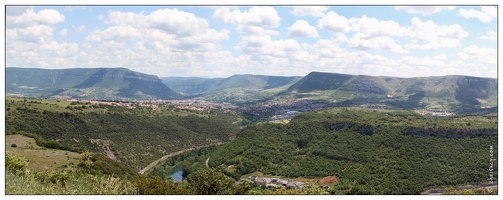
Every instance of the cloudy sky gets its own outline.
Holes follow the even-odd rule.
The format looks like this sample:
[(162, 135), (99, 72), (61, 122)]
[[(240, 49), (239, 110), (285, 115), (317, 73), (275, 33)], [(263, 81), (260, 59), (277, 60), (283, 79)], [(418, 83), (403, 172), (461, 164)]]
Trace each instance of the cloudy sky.
[(162, 77), (171, 76), (227, 77), (234, 74), (295, 75), (305, 75), (312, 71), (404, 77), (453, 75), (466, 75), (497, 78), (497, 6), (489, 6), (290, 6), (278, 6), (61, 6), (6, 6), (6, 67), (31, 67), (53, 69), (74, 68), (121, 67)]

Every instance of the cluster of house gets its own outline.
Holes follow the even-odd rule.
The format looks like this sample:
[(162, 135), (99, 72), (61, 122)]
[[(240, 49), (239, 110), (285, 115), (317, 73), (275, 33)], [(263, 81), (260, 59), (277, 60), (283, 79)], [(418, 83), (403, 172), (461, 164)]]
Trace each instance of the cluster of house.
[(280, 114), (272, 116), (270, 119), (273, 120), (279, 119), (292, 118), (300, 112), (298, 111), (293, 111), (287, 110), (285, 111), (280, 111)]
[(289, 180), (285, 180), (277, 178), (269, 178), (253, 176), (250, 176), (248, 179), (256, 184), (272, 188), (286, 187), (288, 189), (302, 189), (302, 182)]

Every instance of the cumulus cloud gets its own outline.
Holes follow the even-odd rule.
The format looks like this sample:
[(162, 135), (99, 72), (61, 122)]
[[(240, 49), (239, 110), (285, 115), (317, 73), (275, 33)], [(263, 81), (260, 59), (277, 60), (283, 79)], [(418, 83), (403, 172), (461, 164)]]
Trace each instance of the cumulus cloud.
[(68, 29), (64, 28), (66, 29), (62, 29), (59, 33), (60, 37), (66, 39), (68, 35)]
[(318, 33), (315, 27), (314, 26), (310, 26), (308, 22), (304, 20), (298, 20), (290, 27), (288, 27), (289, 35), (295, 37), (318, 37)]
[(490, 30), (488, 31), (481, 36), (480, 35), (480, 39), (495, 40), (497, 39), (497, 35), (495, 31), (492, 31)]
[(302, 50), (300, 45), (297, 41), (292, 39), (282, 40), (272, 40), (270, 36), (266, 35), (256, 35), (252, 36), (244, 36), (238, 46), (244, 53), (256, 56), (255, 58), (261, 59), (261, 58), (269, 56), (276, 57), (287, 57), (294, 58), (292, 55), (296, 52)]
[(226, 7), (216, 9), (213, 15), (213, 19), (217, 21), (227, 23), (239, 25), (246, 25), (262, 27), (275, 27), (279, 26), (281, 19), (275, 9), (271, 7), (253, 7), (246, 11), (246, 10), (242, 12), (238, 9), (232, 9)]
[[(25, 10), (21, 15), (6, 15), (6, 24), (7, 28), (22, 28), (31, 26), (36, 25), (53, 25), (64, 21), (65, 17), (57, 11), (50, 9), (46, 9), (42, 10), (37, 13), (31, 8)], [(18, 10), (17, 14), (22, 10)]]
[(414, 17), (411, 21), (411, 26), (407, 30), (407, 35), (413, 39), (411, 44), (407, 44), (406, 47), (413, 49), (430, 49), (447, 48), (451, 48), (461, 45), (460, 41), (465, 38), (469, 35), (461, 26), (457, 24), (448, 25), (442, 25), (440, 26), (430, 20), (423, 22), (418, 18)]
[(440, 12), (443, 10), (449, 11), (455, 9), (456, 6), (395, 6), (395, 10), (401, 10), (411, 14), (422, 14), (423, 16), (435, 13)]
[(85, 30), (85, 26), (83, 25), (79, 26), (76, 28), (77, 33), (78, 32), (83, 32)]
[(137, 29), (134, 28), (130, 26), (114, 26), (106, 29), (102, 31), (97, 29), (91, 32), (85, 39), (85, 40), (90, 42), (101, 41), (108, 41), (112, 40), (121, 42), (125, 42), (132, 39), (137, 38), (141, 35), (141, 32)]
[(278, 31), (272, 30), (267, 30), (261, 27), (251, 26), (242, 25), (238, 25), (236, 28), (237, 31), (242, 35), (278, 35), (279, 33)]
[(325, 11), (328, 10), (328, 7), (324, 6), (294, 6), (294, 9), (290, 12), (293, 14), (297, 16), (306, 16), (310, 15), (316, 17), (320, 17), (324, 16)]
[(365, 39), (377, 37), (382, 36), (403, 36), (406, 32), (406, 28), (402, 27), (396, 22), (391, 20), (385, 21), (382, 20), (380, 21), (375, 18), (370, 18), (364, 15), (360, 18), (352, 18), (347, 21), (351, 24), (351, 30), (358, 33), (360, 37)]
[(147, 40), (146, 43), (164, 42), (162, 45), (166, 45), (172, 48), (177, 48), (183, 50), (196, 50), (201, 51), (216, 50), (220, 41), (228, 39), (229, 31), (224, 29), (220, 31), (215, 30), (210, 28), (207, 19), (197, 17), (192, 13), (182, 11), (176, 9), (163, 9), (157, 10), (147, 15), (140, 13), (113, 11), (109, 11), (107, 17), (102, 19), (107, 23), (114, 25), (103, 30), (94, 30), (91, 34), (86, 37), (87, 41), (113, 40), (119, 42), (124, 42), (136, 40)]
[(497, 64), (497, 50), (494, 48), (482, 48), (475, 45), (471, 45), (463, 49), (463, 52), (459, 52), (457, 55), (463, 60), (466, 60), (472, 62), (480, 62), (495, 65)]
[(345, 17), (338, 14), (332, 11), (330, 11), (322, 18), (318, 20), (318, 27), (326, 29), (335, 34), (339, 34), (348, 32), (351, 29), (349, 25), (348, 21)]
[(349, 40), (348, 45), (359, 50), (366, 50), (370, 49), (381, 50), (390, 53), (398, 53), (402, 54), (404, 53), (408, 53), (409, 51), (402, 48), (402, 46), (395, 43), (394, 39), (384, 36), (376, 37), (365, 39), (365, 37), (361, 37), (359, 32), (355, 36), (350, 39)]
[(483, 22), (491, 22), (492, 20), (497, 18), (497, 10), (495, 7), (491, 6), (481, 6), (481, 11), (472, 9), (468, 10), (464, 9), (459, 9), (459, 15), (460, 15), (468, 19), (470, 18), (474, 18), (479, 20)]
[[(311, 45), (309, 44), (302, 44), (302, 47), (307, 50), (312, 52), (313, 53), (317, 54), (317, 56), (324, 58), (333, 58), (342, 55), (341, 53), (348, 53), (348, 51), (340, 46), (341, 40), (342, 39), (334, 39), (330, 40), (326, 39), (319, 39), (316, 43)], [(342, 36), (344, 35), (339, 35)]]

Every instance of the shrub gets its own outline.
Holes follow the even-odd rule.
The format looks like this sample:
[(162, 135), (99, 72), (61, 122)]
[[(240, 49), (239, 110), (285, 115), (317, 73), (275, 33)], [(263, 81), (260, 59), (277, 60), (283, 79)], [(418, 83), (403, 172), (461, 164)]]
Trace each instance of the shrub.
[(17, 147), (17, 145), (15, 144), (11, 144), (11, 147)]
[(11, 152), (6, 152), (6, 169), (16, 174), (24, 172), (26, 170), (26, 166), (28, 163), (24, 158), (12, 155)]

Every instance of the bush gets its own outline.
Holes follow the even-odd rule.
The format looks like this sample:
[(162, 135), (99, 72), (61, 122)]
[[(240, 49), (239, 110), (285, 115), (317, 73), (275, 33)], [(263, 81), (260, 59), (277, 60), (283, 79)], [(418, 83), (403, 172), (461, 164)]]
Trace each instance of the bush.
[(7, 170), (12, 172), (15, 173), (15, 174), (24, 172), (28, 163), (24, 158), (12, 155), (11, 152), (6, 152), (6, 168)]
[(11, 144), (11, 147), (17, 147), (17, 145), (15, 144)]

